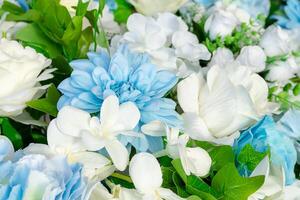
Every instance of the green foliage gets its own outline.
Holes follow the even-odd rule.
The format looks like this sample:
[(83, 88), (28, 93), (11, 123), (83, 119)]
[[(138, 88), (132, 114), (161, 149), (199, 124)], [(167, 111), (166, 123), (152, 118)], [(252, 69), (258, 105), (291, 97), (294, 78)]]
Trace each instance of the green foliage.
[(115, 1), (117, 4), (117, 8), (114, 12), (114, 19), (119, 23), (126, 23), (128, 18), (133, 12), (134, 10), (132, 6), (125, 0), (115, 0)]
[(237, 161), (242, 168), (246, 168), (250, 171), (252, 172), (256, 167), (266, 156), (270, 154), (270, 152), (268, 151), (264, 152), (260, 152), (256, 151), (255, 150), (250, 144), (247, 144), (242, 150), (238, 156), (237, 159)]
[(28, 106), (39, 111), (46, 113), (54, 117), (56, 117), (57, 113), (58, 113), (57, 108), (56, 106), (60, 96), (60, 93), (59, 93), (54, 85), (51, 85), (48, 89), (47, 93), (45, 98), (36, 100), (33, 100), (26, 103), (27, 105)]
[(4, 118), (0, 118), (0, 123), (1, 131), (0, 133), (6, 136), (11, 141), (14, 146), (15, 149), (19, 149), (23, 147), (23, 143), (21, 134), (12, 126), (9, 120), (10, 119)]
[(228, 200), (247, 200), (249, 196), (259, 189), (263, 184), (264, 182), (264, 177), (260, 176), (248, 178), (241, 177), (235, 167), (234, 164), (230, 163), (226, 165), (215, 175), (212, 181), (212, 187), (218, 191), (224, 195), (221, 199)]

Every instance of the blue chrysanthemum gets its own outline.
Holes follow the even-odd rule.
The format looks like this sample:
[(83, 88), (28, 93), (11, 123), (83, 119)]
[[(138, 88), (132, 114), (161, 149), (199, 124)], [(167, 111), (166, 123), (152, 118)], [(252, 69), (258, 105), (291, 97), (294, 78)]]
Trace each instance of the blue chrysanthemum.
[(283, 16), (278, 15), (274, 16), (272, 17), (277, 20), (277, 22), (280, 26), (284, 28), (291, 29), (295, 28), (300, 27), (300, 1), (298, 0), (288, 0), (287, 3), (287, 5), (283, 7), (283, 10), (285, 15)]
[[(293, 183), (295, 179), (294, 169), (297, 159), (297, 153), (293, 141), (289, 138), (287, 133), (281, 130), (270, 116), (266, 116), (260, 121), (256, 124), (243, 132), (239, 138), (235, 141), (234, 146), (235, 154), (238, 155), (247, 144), (250, 144), (256, 151), (261, 152), (265, 152), (270, 148), (271, 156), (271, 161), (274, 165), (279, 166), (284, 168), (286, 180), (286, 184), (289, 185)], [(252, 172), (243, 166), (241, 169), (238, 165), (240, 172), (244, 175), (248, 175)]]
[(80, 200), (86, 189), (86, 181), (82, 174), (82, 166), (78, 164), (69, 165), (65, 157), (61, 156), (57, 156), (51, 159), (47, 158), (43, 155), (33, 154), (35, 155), (28, 155), (21, 151), (14, 153), (12, 145), (7, 138), (2, 136), (0, 139), (0, 200), (10, 200), (33, 199), (65, 200)]
[[(130, 101), (136, 104), (140, 111), (141, 117), (138, 129), (144, 124), (157, 120), (161, 121), (171, 126), (176, 127), (180, 126), (179, 115), (175, 112), (176, 103), (170, 99), (163, 97), (177, 82), (177, 77), (173, 74), (167, 71), (159, 71), (156, 66), (151, 63), (148, 55), (144, 54), (132, 53), (126, 45), (122, 45), (111, 58), (107, 53), (103, 51), (99, 53), (88, 53), (88, 59), (84, 59), (72, 61), (70, 64), (73, 69), (71, 76), (63, 81), (58, 88), (63, 94), (58, 103), (58, 109), (61, 109), (63, 106), (68, 105), (93, 113), (99, 112), (104, 99), (110, 95), (116, 95), (121, 103)], [(163, 149), (161, 137), (153, 137), (145, 136), (141, 138), (124, 137), (120, 138), (123, 143), (131, 143), (136, 148), (141, 151), (157, 151)]]

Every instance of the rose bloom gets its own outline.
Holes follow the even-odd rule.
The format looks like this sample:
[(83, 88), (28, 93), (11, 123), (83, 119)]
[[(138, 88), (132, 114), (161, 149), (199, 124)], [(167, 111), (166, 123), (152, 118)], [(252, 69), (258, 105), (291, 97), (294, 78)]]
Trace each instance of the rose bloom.
[(10, 41), (3, 38), (0, 42), (0, 112), (0, 116), (4, 116), (11, 117), (21, 114), (26, 106), (26, 102), (30, 101), (36, 98), (41, 95), (41, 91), (48, 86), (41, 86), (40, 81), (46, 80), (52, 77), (51, 73), (55, 69), (49, 69), (43, 70), (51, 64), (51, 60), (38, 53), (33, 49), (29, 47), (24, 47), (16, 41)]

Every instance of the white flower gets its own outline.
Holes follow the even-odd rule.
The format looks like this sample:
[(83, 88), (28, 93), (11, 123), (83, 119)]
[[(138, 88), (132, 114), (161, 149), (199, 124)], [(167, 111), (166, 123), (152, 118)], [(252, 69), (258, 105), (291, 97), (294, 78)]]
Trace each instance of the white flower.
[(163, 181), (162, 174), (159, 162), (156, 159), (152, 154), (146, 153), (140, 153), (135, 155), (132, 159), (130, 163), (129, 169), (129, 173), (136, 189), (143, 196), (139, 199), (163, 200), (161, 199), (168, 200), (182, 200), (182, 198), (178, 196), (169, 189), (161, 188)]
[[(146, 17), (140, 14), (134, 14), (129, 17), (127, 23), (128, 32), (124, 34), (124, 36), (119, 38), (119, 43), (127, 43), (133, 51), (144, 53), (148, 53), (151, 57), (151, 61), (161, 69), (165, 69), (173, 72), (178, 75), (183, 74), (188, 74), (189, 71), (194, 71), (194, 66), (197, 65), (199, 69), (199, 60), (210, 60), (210, 54), (206, 47), (202, 44), (200, 44), (196, 36), (188, 31), (188, 28), (182, 19), (171, 13), (160, 13), (157, 18), (150, 17)], [(114, 43), (117, 40), (113, 39)]]
[(266, 82), (262, 78), (245, 67), (237, 65), (232, 65), (222, 68), (216, 65), (210, 68), (205, 79), (201, 73), (197, 74), (193, 74), (179, 83), (177, 88), (178, 100), (180, 105), (184, 112), (183, 116), (185, 121), (185, 131), (192, 139), (201, 140), (212, 141), (216, 143), (232, 143), (238, 131), (249, 126), (265, 114), (273, 111), (273, 104), (268, 103), (268, 88)]
[(260, 45), (264, 50), (267, 56), (272, 57), (290, 53), (292, 45), (291, 44), (292, 42), (289, 34), (287, 30), (285, 30), (278, 26), (272, 25), (267, 28), (262, 36), (260, 43)]
[(213, 52), (213, 55), (211, 60), (208, 65), (208, 67), (211, 67), (215, 65), (221, 66), (225, 66), (229, 63), (231, 63), (235, 61), (234, 56), (231, 50), (226, 48), (219, 48)]
[(269, 72), (266, 77), (266, 80), (268, 80), (272, 82), (275, 82), (280, 85), (285, 85), (289, 80), (290, 79), (296, 76), (297, 72), (299, 75), (300, 71), (300, 66), (293, 57), (289, 57), (286, 61), (278, 61), (274, 63), (273, 63), (268, 66)]
[(256, 73), (264, 71), (266, 66), (266, 62), (267, 58), (262, 48), (258, 46), (246, 46), (242, 48), (240, 53), (236, 60), (237, 61), (242, 65), (244, 65), (248, 67), (252, 72), (256, 72)]
[(288, 186), (285, 187), (284, 192), (284, 200), (299, 200), (300, 190), (300, 181), (298, 180), (296, 180), (292, 185)]
[(235, 16), (231, 13), (226, 11), (220, 10), (218, 10), (209, 16), (205, 23), (204, 30), (205, 28), (205, 32), (209, 33), (209, 37), (212, 39), (216, 39), (218, 35), (219, 36), (224, 37), (231, 34), (234, 29), (238, 24), (238, 21)]
[(241, 9), (237, 8), (235, 4), (226, 5), (221, 2), (217, 2), (216, 5), (207, 13), (210, 13), (205, 23), (205, 24), (204, 28), (205, 32), (209, 33), (209, 37), (212, 39), (216, 39), (218, 35), (219, 36), (223, 38), (224, 37), (231, 34), (234, 29), (234, 28), (243, 22), (248, 23), (250, 19), (250, 15), (248, 13)]
[(121, 32), (121, 28), (118, 23), (114, 20), (114, 16), (112, 12), (110, 11), (108, 6), (106, 4), (105, 6), (102, 13), (102, 17), (100, 19), (99, 24), (100, 22), (105, 32), (109, 34), (117, 34)]
[(163, 124), (159, 121), (153, 121), (143, 126), (142, 127), (142, 131), (146, 134), (152, 136), (166, 136), (167, 140), (166, 149), (162, 152), (156, 154), (158, 155), (162, 154), (162, 155), (166, 154), (173, 159), (178, 159), (179, 157), (184, 170), (187, 175), (191, 175), (191, 173), (197, 176), (201, 176), (201, 177), (205, 176), (209, 173), (212, 161), (208, 153), (203, 149), (199, 147), (193, 148), (186, 147), (189, 140), (189, 136), (187, 134), (179, 135), (179, 130), (176, 128), (170, 128), (166, 125)]
[(189, 0), (129, 0), (129, 4), (130, 3), (135, 7), (137, 11), (145, 15), (154, 15), (163, 12), (174, 12), (174, 13), (184, 4)]
[(7, 12), (2, 15), (0, 21), (0, 31), (1, 37), (3, 37), (9, 39), (13, 39), (15, 38), (15, 34), (21, 29), (27, 25), (28, 24), (23, 22), (5, 21), (5, 20), (7, 16), (9, 13)]
[(140, 118), (140, 113), (137, 107), (133, 103), (129, 102), (119, 105), (119, 99), (115, 96), (110, 96), (105, 99), (101, 108), (100, 119), (97, 117), (91, 117), (89, 113), (69, 106), (63, 107), (60, 111), (56, 119), (51, 122), (48, 132), (48, 141), (59, 149), (62, 146), (64, 146), (63, 150), (69, 150), (69, 152), (84, 151), (97, 151), (105, 148), (117, 169), (124, 170), (128, 163), (129, 156), (126, 147), (116, 138), (120, 134), (131, 134), (138, 122)]
[(6, 116), (10, 117), (20, 115), (26, 107), (26, 102), (30, 101), (38, 97), (43, 89), (47, 88), (47, 86), (41, 86), (39, 82), (47, 79), (52, 78), (51, 72), (55, 69), (51, 69), (43, 70), (51, 64), (51, 60), (38, 53), (33, 49), (29, 47), (24, 47), (16, 41), (10, 41), (5, 39), (1, 39), (0, 44), (0, 83), (1, 87), (0, 94), (0, 116)]
[(284, 172), (283, 168), (279, 168), (273, 165), (270, 165), (269, 157), (265, 157), (256, 167), (253, 172), (252, 171), (251, 177), (260, 176), (265, 176), (264, 184), (263, 184), (259, 190), (258, 190), (247, 199), (249, 200), (253, 200), (272, 199), (276, 200), (275, 199), (279, 200), (282, 199), (282, 194), (285, 187), (285, 181)]

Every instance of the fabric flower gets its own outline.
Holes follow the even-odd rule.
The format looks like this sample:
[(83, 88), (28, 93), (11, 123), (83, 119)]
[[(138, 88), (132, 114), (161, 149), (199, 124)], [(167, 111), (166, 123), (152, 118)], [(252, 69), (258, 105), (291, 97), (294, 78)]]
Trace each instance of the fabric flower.
[(291, 42), (291, 38), (288, 31), (282, 29), (278, 26), (272, 25), (267, 28), (262, 36), (262, 37), (260, 41), (260, 45), (264, 50), (267, 56), (271, 57), (276, 56), (283, 55), (288, 53), (292, 50), (291, 47), (292, 47)]
[(182, 200), (182, 198), (178, 196), (169, 189), (161, 188), (163, 182), (162, 173), (159, 162), (157, 160), (152, 154), (146, 153), (140, 153), (135, 155), (132, 159), (130, 163), (129, 170), (130, 175), (134, 185), (137, 190), (141, 195), (140, 199), (152, 199), (163, 200), (161, 199), (168, 200)]
[(33, 49), (29, 47), (24, 47), (16, 41), (10, 41), (5, 39), (1, 39), (0, 44), (0, 85), (4, 87), (2, 87), (0, 93), (0, 116), (4, 116), (11, 117), (16, 116), (21, 114), (26, 107), (26, 102), (30, 101), (36, 98), (40, 95), (41, 91), (48, 87), (46, 86), (41, 86), (39, 82), (52, 78), (51, 72), (55, 69), (45, 69), (50, 65), (51, 61), (42, 55), (38, 53)]
[(300, 27), (300, 2), (297, 0), (287, 0), (287, 5), (283, 7), (283, 10), (285, 14), (284, 16), (276, 15), (272, 17), (277, 20), (277, 22), (281, 27), (289, 29), (292, 29)]
[(217, 2), (215, 6), (210, 9), (209, 15), (205, 23), (204, 28), (205, 32), (209, 35), (210, 39), (215, 40), (219, 35), (222, 39), (223, 38), (228, 35), (231, 35), (232, 31), (239, 25), (243, 22), (245, 23), (249, 23), (250, 18), (249, 14), (235, 5), (233, 4), (226, 5), (221, 2)]
[(138, 12), (139, 12), (145, 15), (154, 15), (163, 12), (173, 12), (175, 13), (182, 5), (188, 1), (189, 0), (163, 0), (165, 1), (157, 0), (129, 0), (128, 2), (132, 4)]
[[(174, 127), (180, 125), (179, 115), (175, 111), (176, 104), (172, 100), (162, 97), (177, 83), (177, 78), (172, 73), (165, 71), (158, 71), (155, 65), (151, 63), (147, 54), (141, 54), (131, 53), (127, 46), (121, 46), (115, 54), (111, 58), (103, 51), (99, 53), (88, 53), (89, 60), (75, 60), (70, 63), (73, 69), (71, 77), (64, 80), (58, 87), (63, 94), (58, 103), (58, 107), (60, 110), (63, 106), (68, 105), (93, 113), (99, 112), (104, 99), (111, 94), (115, 95), (119, 98), (120, 104), (129, 101), (135, 103), (141, 114), (141, 118), (138, 127), (146, 123), (156, 120), (162, 121)], [(162, 140), (160, 137), (154, 138), (155, 137), (142, 136), (138, 138), (127, 137), (120, 137), (124, 144), (131, 143), (140, 151), (145, 151), (149, 148), (152, 151), (162, 150)]]
[[(297, 159), (297, 153), (292, 140), (287, 136), (287, 134), (279, 129), (276, 124), (271, 117), (267, 116), (260, 121), (256, 124), (243, 132), (240, 137), (236, 140), (234, 144), (235, 154), (238, 155), (246, 144), (250, 144), (256, 151), (261, 152), (266, 152), (270, 147), (271, 158), (271, 162), (276, 166), (285, 168), (284, 169), (286, 180), (286, 185), (289, 185), (293, 183), (295, 179), (294, 169)], [(247, 169), (246, 167), (244, 173), (247, 174)]]
[[(54, 123), (49, 126), (49, 133), (53, 137), (47, 137), (51, 140), (61, 140), (56, 142), (58, 148), (64, 144), (60, 141), (67, 141), (65, 149), (72, 151), (98, 151), (102, 149), (105, 149), (112, 160), (117, 169), (124, 171), (128, 163), (129, 157), (127, 149), (117, 138), (120, 134), (134, 135), (139, 136), (132, 131), (136, 126), (140, 118), (140, 112), (134, 103), (130, 102), (126, 102), (120, 105), (117, 97), (112, 95), (105, 99), (101, 106), (100, 119), (97, 117), (91, 117), (88, 112), (67, 106), (63, 107), (60, 111), (56, 120), (51, 122)], [(74, 144), (71, 146), (67, 144)]]
[(244, 10), (250, 14), (255, 20), (258, 15), (263, 14), (266, 18), (269, 14), (269, 13), (271, 5), (270, 0), (239, 0), (235, 2), (238, 6), (240, 8)]
[(258, 75), (243, 66), (231, 64), (222, 69), (219, 65), (211, 66), (205, 78), (201, 73), (197, 74), (193, 74), (180, 82), (177, 88), (177, 95), (179, 104), (184, 112), (183, 116), (184, 120), (185, 132), (192, 138), (196, 140), (201, 140), (210, 141), (216, 143), (220, 143), (231, 144), (238, 131), (247, 127), (266, 114), (273, 110), (273, 104), (268, 103), (268, 88), (266, 82)]
[(205, 176), (209, 173), (212, 161), (208, 153), (203, 149), (199, 147), (191, 148), (186, 146), (189, 140), (189, 136), (186, 134), (179, 135), (179, 130), (176, 128), (171, 128), (157, 121), (154, 121), (142, 127), (142, 131), (147, 134), (154, 136), (166, 136), (166, 141), (167, 141), (165, 150), (159, 153), (156, 153), (156, 155), (160, 155), (162, 156), (167, 155), (173, 159), (176, 159), (180, 158), (183, 168), (186, 174), (189, 175), (193, 174), (201, 177)]
[(34, 155), (25, 155), (20, 152), (15, 154), (12, 145), (8, 139), (2, 136), (0, 138), (0, 163), (1, 167), (0, 188), (0, 199), (47, 199), (54, 200), (77, 199), (85, 198), (85, 192), (87, 183), (84, 176), (82, 176), (82, 167), (78, 164), (69, 165), (64, 156), (58, 156), (48, 159), (45, 156), (36, 154)]
[(188, 28), (182, 19), (171, 13), (160, 13), (156, 18), (152, 17), (147, 17), (140, 14), (132, 14), (128, 19), (127, 24), (128, 32), (119, 38), (119, 43), (123, 43), (128, 44), (129, 48), (135, 52), (146, 53), (150, 54), (151, 61), (159, 67), (159, 69), (168, 70), (181, 77), (185, 76), (193, 71), (194, 65), (197, 65), (199, 70), (199, 60), (210, 60), (210, 54), (205, 45), (199, 43), (198, 39), (195, 35), (188, 31)]

